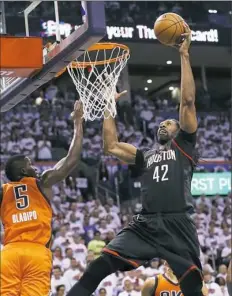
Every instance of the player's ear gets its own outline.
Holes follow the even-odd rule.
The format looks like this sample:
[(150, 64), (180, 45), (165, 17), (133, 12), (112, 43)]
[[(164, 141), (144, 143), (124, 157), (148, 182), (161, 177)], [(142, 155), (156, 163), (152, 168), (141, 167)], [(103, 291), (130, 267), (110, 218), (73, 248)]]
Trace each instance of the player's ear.
[(176, 128), (178, 129), (174, 132), (174, 137), (175, 139), (178, 135), (180, 131), (180, 128)]
[(21, 173), (22, 175), (26, 175), (26, 169), (25, 168), (21, 168)]

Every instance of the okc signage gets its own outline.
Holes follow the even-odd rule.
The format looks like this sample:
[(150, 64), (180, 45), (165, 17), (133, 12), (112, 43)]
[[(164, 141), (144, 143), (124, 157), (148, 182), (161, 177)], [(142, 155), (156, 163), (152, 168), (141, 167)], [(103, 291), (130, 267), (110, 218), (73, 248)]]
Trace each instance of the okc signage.
[[(134, 27), (128, 27), (120, 26), (122, 27), (114, 26), (107, 26), (107, 34), (108, 40), (117, 39), (145, 40), (155, 40), (157, 39), (154, 33), (154, 30), (145, 25), (137, 25)], [(198, 42), (215, 43), (219, 43), (219, 35), (217, 29), (212, 29), (208, 30), (192, 30), (192, 41)], [(50, 20), (42, 23), (42, 27), (44, 31), (42, 34), (46, 36), (56, 36), (56, 21)], [(79, 26), (74, 26), (69, 23), (60, 22), (60, 34), (65, 37), (69, 36), (73, 31), (79, 28)]]

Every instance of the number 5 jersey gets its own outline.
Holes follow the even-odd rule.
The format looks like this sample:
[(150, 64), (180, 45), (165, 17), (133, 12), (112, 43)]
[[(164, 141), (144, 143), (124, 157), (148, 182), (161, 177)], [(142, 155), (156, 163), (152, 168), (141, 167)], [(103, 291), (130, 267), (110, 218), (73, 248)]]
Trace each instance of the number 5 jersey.
[(52, 217), (52, 210), (49, 201), (40, 189), (39, 180), (30, 177), (26, 177), (17, 182), (10, 182), (3, 185), (3, 194), (0, 211), (2, 223), (4, 228), (4, 245), (14, 242), (31, 242), (40, 244), (49, 247), (52, 231), (51, 227)]

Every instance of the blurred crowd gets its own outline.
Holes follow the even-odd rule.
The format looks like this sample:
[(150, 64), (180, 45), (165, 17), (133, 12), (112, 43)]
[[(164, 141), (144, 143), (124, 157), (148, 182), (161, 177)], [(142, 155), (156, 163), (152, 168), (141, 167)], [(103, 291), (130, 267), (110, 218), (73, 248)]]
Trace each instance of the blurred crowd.
[[(54, 238), (52, 248), (54, 255), (52, 277), (52, 292), (54, 296), (63, 296), (80, 277), (88, 264), (99, 255), (102, 249), (115, 235), (121, 229), (128, 224), (132, 216), (140, 210), (141, 204), (119, 207), (115, 205), (113, 199), (94, 199), (89, 194), (87, 198), (83, 199), (82, 191), (76, 188), (75, 183), (67, 181), (53, 188), (54, 194), (52, 205), (54, 217), (53, 224)], [(67, 149), (72, 138), (72, 123), (70, 119), (70, 114), (77, 94), (70, 88), (63, 93), (56, 84), (50, 84), (44, 89), (37, 92), (30, 98), (10, 111), (1, 116), (1, 155), (2, 161), (14, 153), (23, 153), (37, 160), (53, 160), (54, 147)], [(231, 196), (225, 197), (208, 197), (202, 196), (196, 200), (196, 213), (194, 219), (197, 226), (202, 252), (201, 260), (203, 264), (205, 280), (210, 290), (210, 296), (228, 296), (225, 284), (225, 277), (229, 260), (231, 256)], [(118, 111), (119, 115), (117, 126), (120, 139), (140, 147), (152, 146), (155, 139), (156, 130), (160, 121), (170, 116), (170, 112), (177, 116), (176, 105), (168, 100), (158, 98), (154, 101), (147, 100), (145, 95), (141, 93), (132, 94), (133, 115), (129, 111), (132, 106), (121, 106)], [(202, 156), (206, 158), (231, 159), (230, 151), (231, 139), (229, 119), (224, 113), (214, 114), (205, 116), (200, 114), (197, 146)], [(138, 296), (146, 278), (164, 272), (163, 262), (159, 257), (153, 260), (135, 271), (110, 275), (99, 286), (96, 296)], [(92, 123), (85, 123), (82, 157), (87, 163), (90, 159), (98, 161), (102, 153), (101, 124), (99, 120)]]
[[(106, 13), (107, 20), (109, 24), (119, 23), (123, 25), (128, 24), (132, 25), (141, 22), (146, 23), (153, 23), (156, 18), (162, 14), (168, 12), (173, 12), (181, 15), (188, 23), (192, 25), (196, 24), (200, 25), (215, 24), (226, 27), (231, 25), (230, 15), (229, 12), (232, 8), (226, 3), (222, 3), (214, 8), (215, 3), (211, 2), (185, 1), (127, 1), (105, 1)], [(78, 23), (77, 17), (81, 23), (80, 5), (82, 1), (59, 1), (59, 10), (61, 18), (70, 17), (76, 18), (76, 22)], [(6, 16), (23, 16), (22, 12), (28, 5), (28, 1), (6, 1), (5, 4)], [(52, 1), (43, 1), (40, 5), (30, 13), (30, 17), (41, 17), (41, 14), (44, 18), (49, 17), (54, 17), (54, 6)], [(70, 10), (72, 13), (70, 16)]]
[[(141, 203), (117, 206), (111, 197), (104, 199), (98, 196), (94, 199), (89, 193), (85, 196), (83, 191), (77, 188), (76, 184), (70, 179), (53, 188), (52, 208), (54, 217), (53, 222), (53, 266), (51, 282), (52, 296), (64, 296), (67, 292), (79, 279), (90, 262), (99, 255), (106, 244), (113, 239), (117, 232), (129, 223), (133, 215), (137, 214), (141, 208)], [(73, 130), (73, 125), (70, 116), (77, 95), (73, 87), (63, 88), (57, 84), (53, 83), (36, 92), (22, 103), (1, 116), (1, 135), (0, 156), (2, 164), (10, 156), (14, 154), (24, 154), (37, 161), (51, 161), (60, 159), (67, 150), (71, 141)], [(229, 296), (225, 283), (227, 268), (231, 255), (231, 207), (232, 195), (226, 197), (218, 196), (209, 197), (201, 196), (195, 200), (196, 212), (193, 217), (195, 221), (202, 251), (201, 256), (204, 272), (204, 279), (209, 290), (209, 296)], [(132, 93), (131, 101), (118, 106), (117, 128), (120, 141), (127, 142), (141, 148), (152, 147), (156, 139), (156, 133), (159, 123), (166, 118), (178, 118), (178, 107), (177, 103), (166, 98), (156, 97), (149, 101), (144, 92)], [(204, 3), (200, 2), (166, 2), (132, 1), (128, 2), (106, 1), (106, 7), (108, 23), (132, 24), (142, 22), (153, 22), (160, 14), (171, 11), (180, 14), (190, 23), (204, 23), (212, 20)], [(198, 121), (197, 148), (201, 159), (216, 159), (220, 161), (231, 161), (231, 142), (230, 119), (227, 112), (210, 113), (198, 112)], [(134, 271), (112, 274), (102, 281), (94, 296), (140, 296), (142, 286), (147, 277), (151, 277), (164, 272), (164, 261), (155, 257), (152, 261)], [(102, 122), (97, 120), (93, 122), (85, 122), (82, 155), (82, 160), (88, 164), (97, 164), (102, 161), (100, 176), (103, 180), (108, 178), (110, 174), (114, 174), (116, 170), (109, 169), (108, 163), (111, 157), (103, 157), (101, 132)], [(25, 1), (5, 1), (6, 15), (18, 15), (29, 3)], [(45, 1), (32, 13), (32, 17), (54, 15), (53, 3)], [(75, 1), (59, 1), (61, 15), (70, 14), (70, 10), (76, 10)], [(1, 183), (6, 181), (1, 171)]]
[[(72, 137), (72, 132), (73, 126), (70, 116), (74, 103), (77, 98), (76, 92), (70, 88), (64, 91), (55, 84), (51, 84), (42, 91), (35, 92), (34, 97), (29, 98), (21, 104), (6, 113), (3, 113), (1, 120), (1, 159), (3, 160), (12, 155), (18, 153), (22, 153), (36, 160), (50, 160), (54, 159), (54, 150), (61, 148), (67, 150)], [(117, 124), (118, 135), (120, 140), (142, 148), (147, 147), (152, 147), (156, 139), (156, 133), (159, 123), (166, 118), (178, 117), (177, 107), (173, 100), (161, 99), (158, 97), (153, 100), (147, 99), (145, 94), (140, 92), (132, 94), (132, 102), (123, 104), (119, 106)], [(227, 113), (213, 113), (209, 115), (198, 112), (198, 119), (199, 125), (197, 137), (197, 147), (200, 157), (204, 159), (211, 158), (209, 159), (231, 160), (231, 137), (229, 117)], [(84, 136), (82, 154), (82, 158), (88, 163), (92, 161), (97, 163), (103, 154), (101, 133), (102, 125), (102, 121), (95, 121), (93, 122), (86, 122), (84, 126)], [(132, 105), (134, 112), (130, 112)]]

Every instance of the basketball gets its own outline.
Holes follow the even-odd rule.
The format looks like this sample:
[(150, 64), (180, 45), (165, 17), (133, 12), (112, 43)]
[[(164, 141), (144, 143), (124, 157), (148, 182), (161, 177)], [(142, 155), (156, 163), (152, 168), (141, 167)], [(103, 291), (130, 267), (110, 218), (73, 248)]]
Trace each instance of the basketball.
[(184, 19), (180, 16), (178, 14), (172, 13), (166, 13), (162, 15), (155, 21), (154, 28), (155, 34), (158, 40), (163, 44), (168, 45), (172, 45), (179, 44), (181, 41), (181, 34), (185, 33), (184, 23)]

